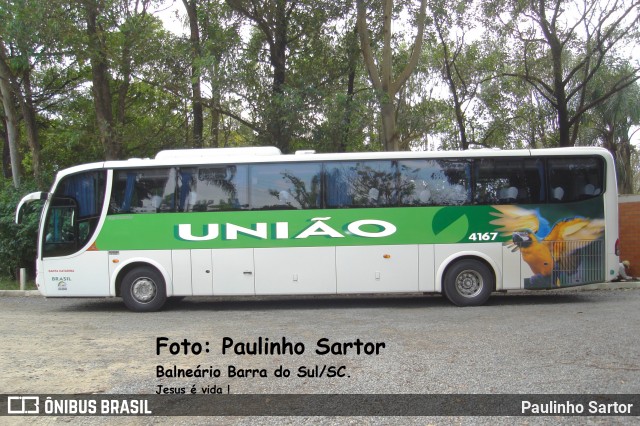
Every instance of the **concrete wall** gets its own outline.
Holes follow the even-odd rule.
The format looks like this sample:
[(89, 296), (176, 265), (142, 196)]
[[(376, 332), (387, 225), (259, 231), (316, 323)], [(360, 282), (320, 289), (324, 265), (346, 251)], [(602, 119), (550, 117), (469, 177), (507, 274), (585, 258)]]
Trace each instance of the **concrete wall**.
[(633, 276), (640, 276), (640, 195), (620, 195), (619, 198), (620, 256), (620, 260), (629, 260), (631, 263), (631, 271), (629, 274)]

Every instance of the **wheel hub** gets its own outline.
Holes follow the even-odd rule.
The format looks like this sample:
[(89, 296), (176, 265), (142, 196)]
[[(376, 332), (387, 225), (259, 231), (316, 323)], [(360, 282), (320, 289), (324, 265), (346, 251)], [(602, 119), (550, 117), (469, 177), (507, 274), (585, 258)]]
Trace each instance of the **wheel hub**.
[(134, 298), (141, 303), (147, 303), (154, 299), (157, 291), (155, 282), (149, 278), (138, 278), (133, 284), (131, 288), (131, 293)]
[(458, 275), (456, 281), (456, 288), (458, 292), (461, 296), (468, 297), (473, 297), (477, 295), (482, 290), (483, 286), (483, 281), (482, 277), (478, 272), (471, 270), (465, 270)]

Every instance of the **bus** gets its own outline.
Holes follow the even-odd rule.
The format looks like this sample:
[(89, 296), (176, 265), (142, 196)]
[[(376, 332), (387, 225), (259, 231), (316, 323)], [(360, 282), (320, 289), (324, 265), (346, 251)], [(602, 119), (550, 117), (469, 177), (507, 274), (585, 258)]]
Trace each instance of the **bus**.
[(28, 194), (17, 206), (16, 223), (25, 204), (38, 200), (44, 201), (39, 228), (35, 284), (45, 297), (120, 297), (132, 311), (157, 311), (170, 299), (188, 296), (364, 294), (371, 293), (440, 293), (458, 307), (484, 304), (492, 292), (527, 289), (553, 289), (609, 281), (617, 276), (618, 254), (617, 190), (613, 157), (604, 149), (591, 147), (509, 151), (488, 149), (451, 152), (316, 153), (306, 150), (284, 155), (275, 147), (162, 150), (155, 158), (102, 162), (76, 166), (58, 172), (51, 191)]

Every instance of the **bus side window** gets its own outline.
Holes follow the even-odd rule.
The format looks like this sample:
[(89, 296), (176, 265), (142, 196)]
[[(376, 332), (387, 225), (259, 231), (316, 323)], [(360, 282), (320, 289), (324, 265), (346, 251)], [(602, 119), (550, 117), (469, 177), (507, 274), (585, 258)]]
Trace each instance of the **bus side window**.
[(549, 198), (551, 202), (574, 202), (599, 196), (602, 193), (603, 187), (604, 165), (601, 159), (594, 157), (574, 157), (570, 158), (548, 158)]
[(197, 200), (196, 183), (197, 170), (193, 168), (180, 168), (177, 174), (178, 181), (177, 182), (177, 211), (181, 212), (192, 211)]
[(542, 190), (542, 183), (540, 177), (540, 168), (537, 160), (513, 157), (505, 158), (489, 158), (479, 159), (474, 162), (475, 176), (475, 203), (480, 204), (525, 204), (540, 201), (540, 194)]
[(183, 171), (181, 191), (181, 198), (184, 197), (184, 211), (205, 212), (239, 210), (247, 209), (249, 204), (248, 187), (248, 165), (212, 165), (199, 167), (197, 171), (192, 169)]
[(249, 166), (250, 183), (249, 187), (250, 199), (250, 208), (254, 210), (311, 209), (319, 208), (320, 204), (321, 174), (321, 163), (288, 164), (284, 163), (275, 163), (273, 164), (257, 164)]
[(523, 160), (522, 167), (522, 172), (517, 174), (512, 177), (514, 185), (518, 188), (516, 203), (520, 204), (537, 203), (544, 201), (544, 187), (543, 174), (544, 168), (539, 160), (527, 158)]
[(431, 205), (433, 201), (429, 180), (428, 162), (425, 160), (403, 160), (398, 162), (399, 176), (398, 197), (400, 206), (420, 206)]
[(398, 161), (399, 179), (399, 185), (397, 191), (400, 206), (449, 205), (459, 205), (468, 204), (470, 199), (470, 190), (469, 186), (470, 168), (469, 163), (463, 160), (435, 159), (423, 159), (419, 160), (406, 160)]
[(475, 183), (474, 200), (476, 204), (503, 204), (515, 202), (515, 198), (510, 201), (510, 196), (517, 195), (517, 189), (512, 182), (511, 175), (517, 173), (518, 165), (514, 164), (514, 160), (506, 159), (481, 158), (474, 161), (474, 165)]
[(355, 207), (384, 207), (397, 205), (402, 190), (398, 183), (399, 177), (397, 162), (388, 160), (352, 161), (328, 163), (326, 167), (326, 195), (327, 207), (332, 208)]
[(167, 169), (157, 169), (121, 170), (114, 171), (113, 188), (110, 203), (109, 213), (145, 213), (172, 212), (176, 210), (175, 192), (176, 188), (176, 168)]
[(340, 208), (351, 207), (352, 203), (352, 199), (347, 184), (347, 178), (344, 171), (340, 168), (334, 165), (327, 165), (325, 176), (325, 195), (327, 207), (332, 208)]

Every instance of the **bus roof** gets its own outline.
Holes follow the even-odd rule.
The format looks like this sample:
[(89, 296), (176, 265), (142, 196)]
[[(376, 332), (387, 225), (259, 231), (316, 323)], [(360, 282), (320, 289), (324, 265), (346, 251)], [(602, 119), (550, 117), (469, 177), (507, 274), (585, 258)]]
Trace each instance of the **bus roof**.
[(203, 159), (208, 159), (217, 157), (242, 156), (278, 156), (282, 154), (279, 148), (268, 146), (262, 147), (235, 147), (219, 148), (189, 149), (165, 150), (159, 152), (155, 158), (156, 160), (169, 159), (174, 160), (178, 158), (190, 159), (194, 158)]
[(209, 164), (248, 163), (265, 163), (331, 161), (380, 160), (389, 159), (393, 160), (408, 159), (437, 158), (523, 157), (536, 156), (581, 155), (601, 155), (610, 158), (610, 154), (606, 149), (598, 147), (583, 147), (505, 150), (488, 148), (459, 151), (405, 151), (383, 152), (323, 153), (318, 154), (313, 151), (300, 151), (295, 154), (282, 154), (277, 147), (235, 147), (233, 148), (220, 148), (165, 150), (158, 153), (154, 159), (147, 158), (143, 159), (135, 158), (131, 159), (99, 162), (80, 165), (65, 169), (58, 172), (57, 180), (67, 175), (84, 171), (104, 168), (111, 169), (117, 169), (137, 167), (162, 167), (180, 165), (187, 166)]

